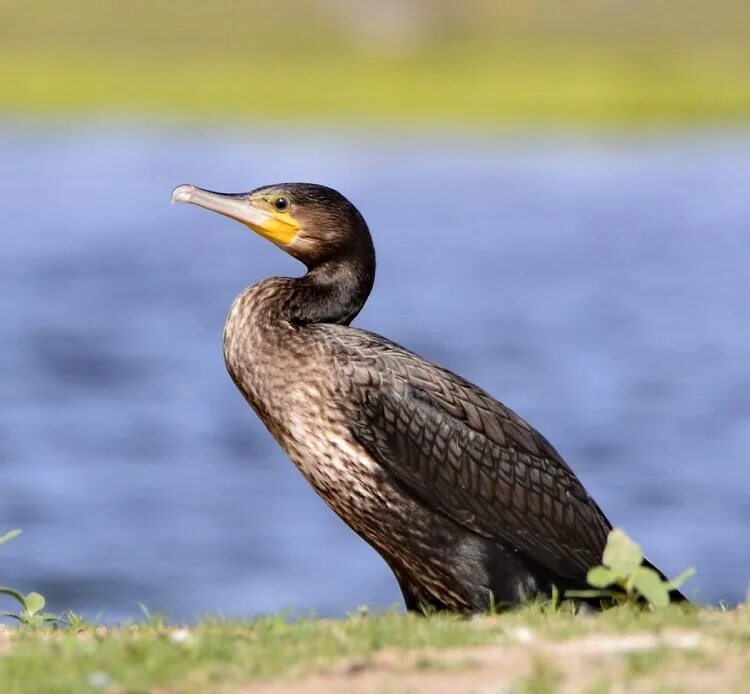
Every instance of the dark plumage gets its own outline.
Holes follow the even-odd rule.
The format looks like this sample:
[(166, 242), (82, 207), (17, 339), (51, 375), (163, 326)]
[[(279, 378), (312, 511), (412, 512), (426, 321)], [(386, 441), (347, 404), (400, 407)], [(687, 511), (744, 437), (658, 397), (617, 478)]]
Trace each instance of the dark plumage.
[(364, 305), (374, 282), (375, 256), (368, 228), (358, 210), (336, 191), (322, 186), (296, 183), (267, 186), (247, 194), (228, 196), (186, 186), (176, 189), (172, 199), (196, 204), (237, 219), (302, 261), (309, 269), (302, 278), (269, 278), (241, 292), (229, 312), (224, 335), (225, 360), (232, 379), (266, 426), (325, 502), (384, 557), (396, 576), (409, 609), (485, 610), (491, 603), (509, 605), (540, 593), (584, 587), (587, 570), (599, 562), (611, 524), (551, 444), (516, 414), (475, 385), (384, 338), (348, 325)]

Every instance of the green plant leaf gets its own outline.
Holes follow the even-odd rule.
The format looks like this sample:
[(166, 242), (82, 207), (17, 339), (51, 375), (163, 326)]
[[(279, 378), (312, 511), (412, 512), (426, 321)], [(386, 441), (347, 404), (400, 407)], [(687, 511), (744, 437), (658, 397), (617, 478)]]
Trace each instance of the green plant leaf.
[(15, 529), (6, 533), (0, 537), (0, 545), (1, 545), (13, 539), (23, 532), (19, 529)]
[(690, 567), (684, 571), (676, 577), (667, 582), (666, 585), (669, 590), (676, 589), (680, 588), (686, 581), (696, 573), (696, 569), (694, 567)]
[(633, 576), (633, 584), (636, 590), (650, 603), (655, 607), (660, 608), (668, 607), (670, 600), (667, 585), (662, 579), (657, 572), (650, 568), (646, 567), (639, 567)]
[(643, 554), (641, 548), (621, 529), (616, 528), (609, 532), (607, 543), (603, 555), (603, 564), (613, 570), (622, 578), (626, 577), (642, 564)]
[(31, 592), (25, 596), (25, 612), (29, 615), (34, 615), (45, 607), (46, 602), (44, 597), (38, 593), (34, 592)]
[(552, 584), (551, 593), (550, 599), (553, 611), (559, 607), (560, 601), (560, 594), (559, 590), (556, 585)]
[(0, 587), (0, 594), (4, 594), (14, 598), (16, 600), (26, 609), (26, 602), (25, 598), (22, 593), (11, 588), (7, 587)]
[(589, 570), (587, 574), (587, 581), (593, 588), (604, 588), (616, 582), (618, 578), (617, 574), (611, 569), (604, 566), (596, 566)]
[(84, 627), (88, 624), (83, 615), (78, 614), (71, 610), (68, 610), (65, 614), (60, 620), (60, 621), (68, 624), (71, 628), (75, 630), (80, 629)]
[(144, 615), (147, 621), (151, 620), (152, 618), (152, 614), (146, 605), (142, 602), (139, 601), (135, 603), (139, 608)]
[(34, 628), (38, 628), (44, 625), (44, 621), (39, 615), (35, 614), (29, 615), (24, 615), (21, 620), (24, 625)]
[(613, 591), (609, 590), (589, 589), (591, 590), (571, 590), (565, 591), (565, 598), (587, 598), (610, 597), (617, 597)]

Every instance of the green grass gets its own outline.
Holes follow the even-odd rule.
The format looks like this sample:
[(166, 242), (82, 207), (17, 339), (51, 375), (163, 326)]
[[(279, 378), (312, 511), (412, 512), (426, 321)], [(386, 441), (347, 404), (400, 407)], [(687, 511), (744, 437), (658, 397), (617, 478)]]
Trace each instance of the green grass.
[(163, 56), (141, 64), (121, 56), (87, 54), (70, 48), (59, 53), (26, 52), (22, 49), (0, 49), (0, 108), (8, 113), (52, 115), (111, 114), (177, 116), (198, 120), (206, 119), (390, 125), (439, 127), (454, 124), (468, 124), (490, 129), (517, 124), (541, 126), (563, 125), (582, 126), (693, 123), (711, 120), (740, 123), (750, 117), (750, 81), (743, 67), (750, 63), (750, 49), (733, 71), (722, 64), (733, 62), (708, 50), (689, 56), (668, 52), (655, 56), (653, 64), (644, 59), (631, 59), (602, 50), (578, 49), (572, 54), (527, 55), (521, 48), (495, 56), (384, 60), (362, 57), (342, 62), (322, 56), (309, 61), (209, 58), (186, 62)]
[[(591, 635), (699, 633), (705, 648), (722, 656), (733, 654), (746, 667), (750, 666), (750, 620), (746, 610), (722, 612), (685, 610), (675, 607), (649, 614), (625, 606), (595, 616), (577, 617), (568, 610), (536, 604), (500, 616), (469, 620), (453, 616), (436, 615), (426, 618), (392, 613), (337, 620), (266, 618), (244, 622), (206, 620), (187, 630), (176, 630), (155, 618), (145, 625), (109, 629), (86, 626), (79, 630), (24, 630), (0, 635), (0, 677), (4, 694), (25, 692), (114, 691), (143, 692), (166, 686), (173, 692), (233, 691), (239, 686), (280, 677), (296, 680), (317, 673), (348, 673), (375, 668), (379, 653), (395, 653), (397, 659), (405, 659), (413, 649), (430, 649), (431, 655), (395, 668), (397, 675), (410, 669), (418, 672), (459, 677), (474, 670), (465, 658), (441, 664), (441, 655), (482, 646), (497, 646), (506, 656), (510, 649), (529, 656), (528, 674), (519, 679), (519, 691), (549, 692), (565, 679), (563, 660), (551, 651), (539, 651), (540, 644), (564, 644)], [(646, 652), (629, 653), (614, 661), (609, 676), (634, 681), (644, 677), (654, 678), (663, 668), (704, 668), (714, 670), (722, 665), (718, 658), (695, 657), (662, 645)], [(534, 635), (535, 646), (519, 639), (520, 627)], [(596, 670), (594, 681), (600, 686), (602, 673)]]
[(514, 126), (635, 126), (714, 121), (733, 124), (750, 121), (750, 9), (723, 0), (655, 3), (606, 3), (578, 0), (561, 13), (554, 2), (515, 3), (516, 13), (489, 9), (494, 3), (438, 3), (410, 21), (407, 46), (367, 34), (367, 20), (359, 24), (321, 2), (276, 3), (184, 0), (176, 13), (173, 2), (136, 0), (117, 12), (107, 3), (81, 0), (71, 3), (6, 0), (0, 6), (0, 112), (49, 116), (117, 114), (174, 118), (394, 126), (415, 128), (457, 125), (493, 129)]

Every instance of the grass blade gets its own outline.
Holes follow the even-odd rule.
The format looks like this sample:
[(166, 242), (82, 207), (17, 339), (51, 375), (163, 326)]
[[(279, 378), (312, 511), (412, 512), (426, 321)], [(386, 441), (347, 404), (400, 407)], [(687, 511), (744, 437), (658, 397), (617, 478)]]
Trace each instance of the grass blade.
[(693, 566), (684, 571), (676, 577), (667, 582), (666, 586), (670, 590), (674, 589), (678, 589), (691, 577), (696, 574), (696, 570)]
[(19, 529), (15, 529), (6, 533), (0, 537), (0, 545), (1, 545), (13, 539), (21, 534), (23, 532)]
[(0, 594), (4, 594), (14, 598), (26, 609), (26, 600), (24, 595), (20, 592), (8, 587), (0, 587)]

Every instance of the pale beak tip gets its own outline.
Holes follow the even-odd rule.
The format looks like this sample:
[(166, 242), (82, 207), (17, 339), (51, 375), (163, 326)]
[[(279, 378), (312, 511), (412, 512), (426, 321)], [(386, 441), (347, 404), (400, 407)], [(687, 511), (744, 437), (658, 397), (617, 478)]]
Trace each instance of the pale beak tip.
[(171, 196), (171, 203), (190, 203), (193, 197), (193, 193), (195, 189), (192, 185), (183, 184), (174, 189)]

